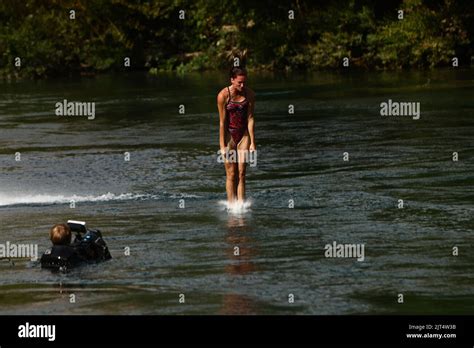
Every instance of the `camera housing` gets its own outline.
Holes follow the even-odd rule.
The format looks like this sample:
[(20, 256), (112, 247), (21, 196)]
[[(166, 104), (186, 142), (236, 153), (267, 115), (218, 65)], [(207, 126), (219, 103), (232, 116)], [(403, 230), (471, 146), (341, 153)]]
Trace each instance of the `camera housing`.
[(72, 232), (80, 233), (84, 234), (87, 233), (86, 222), (73, 220), (68, 220), (67, 223)]

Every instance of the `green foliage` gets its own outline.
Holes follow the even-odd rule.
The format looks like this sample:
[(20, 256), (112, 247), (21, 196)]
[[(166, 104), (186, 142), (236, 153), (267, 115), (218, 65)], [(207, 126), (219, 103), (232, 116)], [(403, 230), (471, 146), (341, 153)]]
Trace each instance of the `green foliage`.
[(456, 47), (469, 44), (465, 34), (458, 21), (452, 18), (445, 18), (442, 13), (425, 8), (420, 1), (407, 1), (404, 5), (404, 19), (388, 23), (382, 26), (379, 33), (369, 36), (369, 44), (377, 54), (375, 56), (375, 62), (379, 67), (390, 66), (399, 68), (416, 67), (432, 67), (449, 64), (451, 58), (455, 55)]
[[(177, 71), (182, 73), (190, 71), (228, 68), (235, 57), (239, 57), (243, 63), (255, 69), (303, 70), (340, 68), (343, 57), (350, 58), (351, 66), (367, 69), (430, 68), (449, 64), (453, 56), (457, 56), (461, 63), (468, 64), (473, 53), (471, 37), (474, 31), (472, 5), (468, 0), (351, 0), (340, 2), (325, 0), (318, 1), (304, 0), (261, 1), (239, 0), (176, 0), (160, 1), (120, 0), (49, 0), (1, 0), (0, 5), (0, 78), (39, 78), (72, 74), (91, 74), (104, 71), (121, 71), (125, 69), (146, 70), (153, 74), (163, 71)], [(125, 57), (131, 57), (131, 68), (124, 68), (123, 62)], [(14, 57), (21, 57), (21, 69), (14, 66)], [(404, 10), (404, 20), (397, 19), (397, 10)], [(76, 12), (76, 19), (69, 19), (69, 12), (73, 8)], [(178, 18), (179, 10), (185, 10), (185, 21)], [(294, 11), (295, 20), (289, 20), (289, 10)]]

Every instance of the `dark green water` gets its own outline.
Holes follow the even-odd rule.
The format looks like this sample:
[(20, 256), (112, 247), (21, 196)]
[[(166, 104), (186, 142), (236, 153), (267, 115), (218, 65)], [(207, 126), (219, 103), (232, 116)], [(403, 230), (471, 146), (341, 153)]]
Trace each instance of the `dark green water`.
[[(252, 209), (242, 214), (228, 213), (219, 202), (225, 199), (223, 166), (217, 162), (218, 136), (217, 93), (227, 82), (220, 74), (148, 77), (143, 75), (103, 76), (91, 79), (11, 83), (0, 83), (0, 243), (38, 243), (40, 253), (49, 246), (48, 232), (52, 224), (72, 219), (86, 220), (89, 226), (101, 229), (114, 257), (110, 262), (82, 267), (67, 274), (52, 274), (27, 259), (0, 260), (0, 314), (170, 314), (474, 314), (474, 230), (473, 213), (474, 191), (474, 70), (445, 70), (427, 73), (370, 73), (294, 75), (250, 75), (250, 87), (257, 91), (256, 130), (258, 165), (247, 170), (247, 193)], [(55, 116), (55, 103), (63, 100), (96, 102), (96, 118)], [(421, 118), (380, 116), (380, 103), (388, 100), (421, 103)], [(366, 256), (362, 263), (352, 258), (325, 258), (324, 245), (334, 243), (364, 243)], [(397, 304), (397, 294), (404, 293), (404, 304)], [(186, 114), (178, 114), (178, 105), (185, 105)], [(452, 152), (459, 152), (459, 161), (453, 163)], [(459, 256), (452, 256), (453, 245), (459, 247)], [(295, 106), (295, 114), (288, 114), (288, 104)], [(398, 199), (404, 199), (404, 209), (398, 209)], [(234, 256), (234, 246), (240, 246), (240, 256)], [(295, 303), (288, 303), (288, 294), (295, 295)], [(185, 293), (185, 304), (179, 303), (180, 293)], [(71, 199), (76, 200), (76, 209), (69, 208)], [(20, 152), (22, 161), (15, 161), (15, 152)], [(124, 152), (130, 152), (130, 161), (124, 161)], [(343, 152), (349, 152), (349, 161), (343, 161)], [(70, 303), (70, 294), (76, 294), (76, 303)], [(132, 255), (123, 255), (128, 246)], [(182, 198), (186, 208), (178, 208)]]

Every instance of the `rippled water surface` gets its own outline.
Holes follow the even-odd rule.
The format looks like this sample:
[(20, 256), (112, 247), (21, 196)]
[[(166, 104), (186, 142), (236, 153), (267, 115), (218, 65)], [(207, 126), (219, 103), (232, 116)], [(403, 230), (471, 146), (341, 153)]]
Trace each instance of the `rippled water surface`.
[[(292, 75), (250, 75), (250, 86), (257, 92), (256, 121), (258, 165), (247, 170), (247, 193), (250, 209), (237, 213), (227, 212), (221, 203), (225, 198), (225, 169), (215, 160), (218, 142), (218, 120), (215, 95), (227, 82), (220, 74), (147, 77), (143, 75), (103, 76), (92, 79), (10, 83), (0, 83), (0, 243), (37, 243), (41, 252), (49, 246), (48, 231), (53, 224), (70, 219), (86, 220), (89, 226), (101, 229), (114, 258), (109, 262), (81, 267), (67, 274), (52, 274), (27, 259), (0, 259), (0, 314), (384, 314), (388, 313), (437, 314), (474, 313), (474, 227), (473, 216), (474, 188), (474, 80), (473, 70), (447, 70), (428, 73), (371, 73)], [(380, 103), (387, 100), (421, 102), (421, 118), (380, 116)], [(63, 100), (96, 102), (96, 118), (55, 116), (55, 103)], [(340, 243), (362, 243), (365, 247), (365, 259), (325, 258), (325, 244)], [(404, 293), (404, 305), (397, 304), (397, 294)], [(185, 105), (185, 114), (178, 114), (179, 104)], [(452, 256), (454, 245), (459, 248), (459, 257)], [(185, 304), (178, 303), (180, 293), (185, 294)], [(295, 303), (288, 303), (288, 294), (294, 294)], [(289, 104), (294, 105), (295, 114), (288, 114)], [(76, 294), (76, 303), (68, 302), (72, 293)], [(404, 200), (404, 209), (398, 209), (399, 198)], [(453, 162), (453, 152), (459, 153), (459, 161)], [(130, 153), (130, 161), (124, 161), (124, 152)], [(123, 255), (127, 246), (132, 255)], [(17, 151), (22, 161), (14, 161)], [(346, 151), (350, 161), (342, 161)], [(73, 199), (77, 207), (69, 208)], [(240, 256), (233, 254), (239, 246)]]

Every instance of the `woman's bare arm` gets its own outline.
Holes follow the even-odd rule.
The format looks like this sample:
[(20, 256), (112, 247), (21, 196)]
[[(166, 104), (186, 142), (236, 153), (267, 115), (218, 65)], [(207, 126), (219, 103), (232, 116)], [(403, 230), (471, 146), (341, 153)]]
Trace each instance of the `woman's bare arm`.
[(220, 148), (222, 151), (225, 147), (225, 103), (226, 97), (225, 99), (224, 91), (222, 91), (218, 94), (217, 99), (217, 104), (219, 115), (219, 121), (220, 119), (219, 128), (219, 140)]
[(256, 150), (256, 145), (254, 132), (255, 124), (254, 112), (255, 102), (255, 93), (251, 90), (249, 90), (250, 93), (248, 94), (249, 100), (248, 122), (248, 130), (250, 138), (250, 149), (251, 151)]

